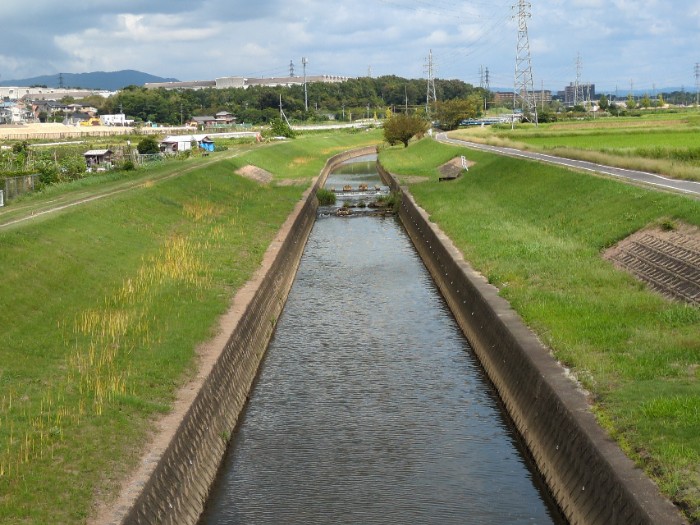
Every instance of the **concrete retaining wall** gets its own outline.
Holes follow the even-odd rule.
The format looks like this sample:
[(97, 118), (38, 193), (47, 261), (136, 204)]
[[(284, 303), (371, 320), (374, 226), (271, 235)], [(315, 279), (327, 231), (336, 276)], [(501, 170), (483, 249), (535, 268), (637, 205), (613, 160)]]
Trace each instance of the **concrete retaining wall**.
[(175, 410), (175, 424), (166, 425), (143, 460), (140, 470), (125, 488), (119, 502), (98, 522), (147, 525), (164, 524), (183, 525), (196, 523), (203, 509), (208, 493), (246, 400), (294, 278), (305, 244), (316, 218), (317, 201), (315, 197), (316, 190), (324, 183), (328, 173), (340, 163), (352, 157), (374, 153), (376, 149), (372, 147), (344, 153), (331, 158), (288, 220), (266, 253), (261, 270), (238, 294), (230, 313), (234, 318), (229, 331), (221, 339), (223, 343), (195, 382), (182, 391), (180, 409)]
[(561, 509), (570, 522), (576, 524), (684, 524), (681, 515), (670, 502), (661, 496), (657, 488), (640, 469), (635, 466), (600, 427), (590, 411), (585, 396), (504, 299), (498, 296), (497, 290), (469, 266), (452, 243), (417, 205), (407, 190), (400, 188), (396, 179), (379, 166), (385, 180), (393, 189), (402, 193), (400, 217), (413, 242), (499, 394), (511, 418)]

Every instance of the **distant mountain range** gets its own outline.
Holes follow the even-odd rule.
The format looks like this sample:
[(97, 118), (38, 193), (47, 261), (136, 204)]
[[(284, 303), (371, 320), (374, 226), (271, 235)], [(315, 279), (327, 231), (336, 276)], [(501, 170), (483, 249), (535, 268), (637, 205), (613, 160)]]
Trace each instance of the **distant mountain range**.
[(142, 86), (146, 83), (157, 82), (165, 82), (178, 81), (173, 78), (164, 78), (133, 70), (123, 70), (113, 72), (65, 73), (39, 76), (31, 78), (7, 80), (0, 81), (0, 86), (18, 86), (22, 87), (37, 86), (46, 86), (54, 89), (62, 86), (66, 88), (77, 88), (115, 91), (130, 85)]

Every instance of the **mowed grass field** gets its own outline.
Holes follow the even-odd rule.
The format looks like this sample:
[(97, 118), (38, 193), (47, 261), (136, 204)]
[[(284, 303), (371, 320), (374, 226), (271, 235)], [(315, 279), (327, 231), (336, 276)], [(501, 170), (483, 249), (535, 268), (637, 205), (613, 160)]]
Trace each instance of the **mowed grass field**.
[(581, 121), (570, 121), (515, 128), (501, 127), (462, 130), (452, 133), (456, 137), (546, 152), (555, 155), (662, 174), (674, 178), (700, 181), (700, 114), (693, 109), (687, 112), (672, 114), (645, 114), (640, 117), (615, 118), (611, 117)]
[[(55, 188), (13, 204), (27, 216), (50, 209), (50, 200), (66, 204), (111, 188), (122, 190), (95, 200), (0, 229), (0, 299), (0, 524), (85, 524), (98, 503), (113, 499), (123, 476), (136, 465), (158, 416), (169, 411), (176, 392), (196, 370), (196, 347), (211, 336), (237, 289), (253, 274), (272, 239), (330, 153), (378, 142), (381, 134), (376, 132), (319, 134), (290, 141), (179, 162), (169, 162), (151, 170)], [(234, 174), (245, 164), (256, 164), (275, 175), (270, 185), (262, 185)]]
[[(658, 483), (665, 494), (680, 506), (692, 522), (700, 520), (700, 324), (700, 308), (667, 300), (602, 258), (603, 250), (634, 232), (651, 225), (688, 223), (700, 227), (700, 202), (691, 198), (658, 192), (547, 165), (458, 148), (426, 139), (409, 146), (382, 150), (380, 160), (391, 171), (402, 175), (414, 196), (465, 255), (466, 259), (494, 285), (557, 357), (590, 393), (591, 406), (601, 423), (629, 455)], [(457, 181), (438, 183), (438, 166), (462, 154), (476, 164)], [(429, 178), (424, 182), (416, 182), (415, 175)]]

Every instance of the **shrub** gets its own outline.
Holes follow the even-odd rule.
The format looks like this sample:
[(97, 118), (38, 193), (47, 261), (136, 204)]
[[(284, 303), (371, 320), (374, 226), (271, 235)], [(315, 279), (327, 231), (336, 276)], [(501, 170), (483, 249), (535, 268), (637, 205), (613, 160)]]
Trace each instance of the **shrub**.
[(140, 154), (155, 154), (160, 152), (158, 140), (151, 136), (146, 136), (139, 141), (137, 145), (137, 149)]
[(336, 194), (332, 191), (325, 188), (322, 188), (317, 191), (316, 195), (320, 205), (332, 205), (336, 203)]

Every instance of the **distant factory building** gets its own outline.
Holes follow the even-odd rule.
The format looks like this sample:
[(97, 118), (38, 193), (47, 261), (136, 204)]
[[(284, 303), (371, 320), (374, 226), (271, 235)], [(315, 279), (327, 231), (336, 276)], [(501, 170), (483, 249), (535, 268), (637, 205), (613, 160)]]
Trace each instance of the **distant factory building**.
[[(235, 88), (247, 88), (251, 86), (265, 86), (269, 87), (301, 85), (304, 83), (304, 77), (300, 76), (287, 76), (283, 77), (259, 78), (231, 77), (222, 77), (212, 81), (159, 82), (157, 83), (147, 83), (143, 86), (150, 89), (162, 88), (167, 89), (195, 89), (214, 88), (218, 89)], [(337, 83), (346, 82), (350, 77), (331, 75), (306, 76), (306, 83)]]

